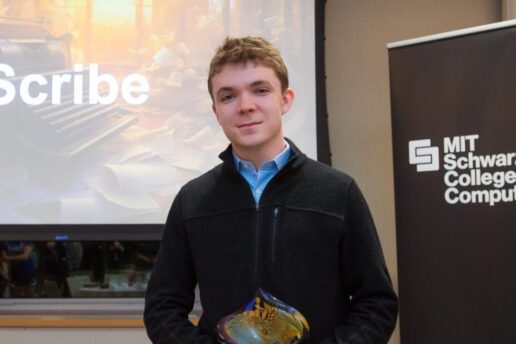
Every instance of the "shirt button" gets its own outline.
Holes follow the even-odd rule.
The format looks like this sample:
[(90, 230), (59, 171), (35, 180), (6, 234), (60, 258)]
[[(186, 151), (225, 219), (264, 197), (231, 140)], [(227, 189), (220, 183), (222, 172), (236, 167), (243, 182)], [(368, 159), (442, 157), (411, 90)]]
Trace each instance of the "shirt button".
[(262, 192), (262, 190), (260, 189), (258, 189), (256, 190), (257, 194), (261, 194)]

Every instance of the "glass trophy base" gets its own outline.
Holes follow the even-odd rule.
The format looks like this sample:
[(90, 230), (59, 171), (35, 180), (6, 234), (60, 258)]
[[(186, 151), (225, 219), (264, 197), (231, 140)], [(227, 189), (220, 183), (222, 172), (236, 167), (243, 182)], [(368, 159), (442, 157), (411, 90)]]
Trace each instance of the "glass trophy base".
[(307, 321), (300, 312), (259, 288), (254, 297), (243, 307), (221, 319), (217, 324), (216, 331), (222, 344), (291, 344), (300, 343), (308, 337), (309, 327)]

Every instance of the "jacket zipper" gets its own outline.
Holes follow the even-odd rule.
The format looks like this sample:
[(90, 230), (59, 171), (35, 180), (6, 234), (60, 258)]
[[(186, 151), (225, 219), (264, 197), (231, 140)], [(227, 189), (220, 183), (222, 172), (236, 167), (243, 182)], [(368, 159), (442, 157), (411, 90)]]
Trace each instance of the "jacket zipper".
[(279, 208), (275, 207), (273, 211), (273, 222), (272, 235), (271, 256), (271, 262), (275, 264), (276, 258), (276, 254), (277, 236), (278, 228), (277, 230), (277, 225), (279, 213)]
[(254, 272), (256, 281), (259, 282), (258, 277), (258, 266), (259, 262), (260, 232), (260, 228), (259, 213), (260, 209), (259, 208), (259, 204), (256, 204), (256, 231), (255, 236), (256, 234), (255, 243), (255, 257)]

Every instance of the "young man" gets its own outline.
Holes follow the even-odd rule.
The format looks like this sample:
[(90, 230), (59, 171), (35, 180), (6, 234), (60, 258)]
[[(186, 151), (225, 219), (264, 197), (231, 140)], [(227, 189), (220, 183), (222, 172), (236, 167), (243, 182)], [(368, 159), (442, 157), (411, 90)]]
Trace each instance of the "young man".
[[(154, 343), (217, 343), (215, 327), (218, 320), (242, 306), (261, 288), (298, 310), (306, 317), (310, 327), (309, 343), (386, 343), (394, 329), (397, 313), (397, 298), (392, 288), (375, 228), (366, 203), (353, 179), (343, 173), (308, 158), (290, 141), (284, 138), (281, 118), (292, 106), (295, 94), (289, 87), (287, 70), (276, 48), (262, 38), (246, 37), (226, 40), (218, 49), (211, 62), (208, 83), (215, 115), (231, 144), (220, 156), (224, 162), (183, 187), (174, 201), (167, 222), (160, 249), (147, 290), (145, 319), (148, 335)], [(194, 303), (194, 290), (198, 282), (203, 312), (197, 327), (187, 320)]]

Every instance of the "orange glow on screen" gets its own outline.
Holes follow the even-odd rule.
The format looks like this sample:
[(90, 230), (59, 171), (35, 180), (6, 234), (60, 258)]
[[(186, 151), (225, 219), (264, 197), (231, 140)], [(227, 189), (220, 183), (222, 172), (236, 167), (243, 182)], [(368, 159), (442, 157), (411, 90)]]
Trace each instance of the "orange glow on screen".
[(135, 5), (136, 1), (128, 0), (111, 0), (107, 1), (94, 1), (93, 6), (93, 21), (110, 22), (116, 21), (117, 22), (125, 22), (128, 20), (133, 21), (135, 17)]

